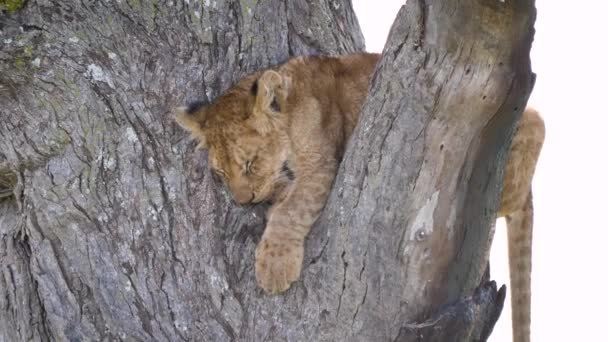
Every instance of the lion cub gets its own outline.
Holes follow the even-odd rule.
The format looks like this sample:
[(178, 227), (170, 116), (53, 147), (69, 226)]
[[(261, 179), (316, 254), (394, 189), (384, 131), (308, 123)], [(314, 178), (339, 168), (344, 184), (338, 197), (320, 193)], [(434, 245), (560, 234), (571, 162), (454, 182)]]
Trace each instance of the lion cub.
[[(375, 54), (362, 53), (338, 57), (298, 57), (276, 67), (247, 76), (206, 108), (197, 103), (179, 109), (176, 121), (200, 142), (198, 147), (208, 150), (210, 168), (228, 187), (235, 201), (242, 204), (270, 201), (274, 203), (269, 211), (267, 227), (256, 249), (255, 271), (258, 283), (266, 292), (275, 293), (285, 291), (299, 277), (303, 258), (304, 240), (325, 204), (347, 141), (357, 123), (360, 108), (367, 94), (369, 80), (380, 56)], [(532, 226), (531, 181), (544, 137), (544, 123), (536, 111), (526, 108), (515, 135), (507, 166), (499, 215), (508, 217), (510, 258), (514, 304), (514, 323), (517, 319), (522, 334), (529, 334), (529, 318), (531, 238)]]
[(358, 54), (341, 57), (298, 57), (272, 69), (247, 76), (206, 108), (196, 104), (178, 110), (177, 122), (199, 141), (199, 147), (208, 149), (209, 165), (228, 187), (235, 201), (241, 204), (256, 203), (269, 200), (274, 203), (268, 213), (266, 229), (256, 249), (255, 271), (259, 286), (268, 292), (275, 293), (287, 290), (292, 282), (299, 278), (303, 257), (304, 240), (320, 213), (327, 199), (346, 143), (356, 124), (360, 108), (366, 96), (369, 80), (379, 58), (379, 54)]

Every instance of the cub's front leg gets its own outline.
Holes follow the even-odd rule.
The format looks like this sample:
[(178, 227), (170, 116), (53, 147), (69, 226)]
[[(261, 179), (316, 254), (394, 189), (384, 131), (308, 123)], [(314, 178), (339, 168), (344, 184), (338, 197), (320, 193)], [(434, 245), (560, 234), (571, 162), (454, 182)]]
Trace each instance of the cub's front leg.
[(288, 289), (292, 283), (300, 277), (304, 251), (304, 240), (325, 204), (335, 176), (338, 163), (334, 160), (321, 160), (296, 171), (295, 183), (284, 201), (275, 205), (269, 212), (267, 225), (261, 240), (257, 246), (255, 255), (256, 259), (255, 267), (257, 282), (267, 293), (279, 293)]

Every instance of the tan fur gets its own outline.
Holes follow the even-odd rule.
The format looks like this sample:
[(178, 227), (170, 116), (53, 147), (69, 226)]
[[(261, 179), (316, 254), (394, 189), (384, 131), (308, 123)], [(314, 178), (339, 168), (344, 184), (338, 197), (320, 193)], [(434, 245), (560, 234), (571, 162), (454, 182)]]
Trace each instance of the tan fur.
[(510, 275), (513, 341), (518, 342), (530, 342), (531, 300), (531, 279), (533, 211), (531, 182), (545, 137), (545, 129), (544, 122), (537, 111), (531, 108), (526, 108), (518, 124), (517, 130), (514, 136), (504, 176), (502, 196), (498, 214), (499, 217), (505, 217), (507, 221)]
[[(356, 54), (339, 57), (298, 57), (274, 68), (247, 76), (214, 103), (204, 108), (189, 110), (181, 108), (176, 120), (200, 142), (199, 147), (208, 149), (210, 166), (225, 182), (237, 202), (242, 204), (269, 201), (274, 203), (268, 214), (267, 227), (256, 249), (256, 277), (259, 285), (269, 293), (284, 292), (299, 278), (303, 255), (304, 240), (325, 204), (347, 141), (356, 125), (360, 108), (366, 96), (369, 80), (379, 58), (378, 54)], [(527, 109), (518, 127), (507, 166), (499, 215), (509, 218), (510, 261), (513, 266), (529, 265), (531, 236), (531, 180), (544, 136), (544, 127), (537, 112)], [(522, 266), (523, 272), (513, 269), (512, 287), (520, 289), (514, 295), (514, 303), (520, 303), (528, 309), (515, 311), (518, 324), (529, 327), (529, 266)], [(290, 171), (296, 177), (292, 180), (288, 178)]]
[[(275, 293), (287, 290), (292, 282), (299, 278), (303, 255), (304, 239), (321, 212), (330, 190), (346, 142), (356, 124), (360, 107), (365, 99), (370, 76), (379, 58), (378, 54), (360, 54), (341, 57), (305, 57), (295, 58), (275, 68), (246, 77), (211, 105), (189, 112), (185, 107), (179, 110), (177, 121), (200, 142), (199, 147), (208, 149), (210, 166), (226, 183), (237, 203), (244, 204), (269, 200), (275, 202), (269, 212), (267, 226), (256, 251), (256, 277), (259, 284), (266, 292)], [(288, 178), (290, 171), (296, 176), (292, 182)], [(257, 92), (250, 91), (257, 81)]]

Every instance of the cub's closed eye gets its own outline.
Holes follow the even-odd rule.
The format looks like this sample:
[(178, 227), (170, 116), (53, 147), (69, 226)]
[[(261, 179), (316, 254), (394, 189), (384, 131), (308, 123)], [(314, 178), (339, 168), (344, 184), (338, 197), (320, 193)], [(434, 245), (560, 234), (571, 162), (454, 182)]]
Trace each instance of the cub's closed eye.
[(218, 170), (212, 170), (213, 177), (214, 177), (216, 181), (223, 181), (225, 178), (225, 172), (222, 170), (216, 169)]
[(247, 162), (246, 160), (245, 167), (245, 172), (247, 175), (251, 174), (251, 170), (252, 162), (253, 161), (249, 160)]

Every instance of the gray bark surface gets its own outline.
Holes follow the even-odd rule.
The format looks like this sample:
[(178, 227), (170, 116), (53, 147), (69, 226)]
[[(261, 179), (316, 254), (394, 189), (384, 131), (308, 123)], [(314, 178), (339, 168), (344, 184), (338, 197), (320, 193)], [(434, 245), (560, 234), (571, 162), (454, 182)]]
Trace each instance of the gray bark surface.
[(350, 143), (325, 211), (307, 241), (302, 278), (284, 295), (268, 297), (256, 286), (253, 265), (254, 248), (264, 228), (264, 206), (249, 208), (236, 207), (207, 171), (205, 154), (197, 152), (172, 120), (172, 108), (196, 99), (211, 101), (244, 74), (283, 61), (293, 55), (344, 53), (363, 50), (363, 39), (349, 1), (112, 1), (78, 2), (29, 0), (19, 9), (0, 18), (0, 305), (0, 341), (44, 340), (249, 341), (287, 341), (482, 340), (488, 335), (500, 311), (505, 294), (483, 279), (508, 141), (533, 84), (528, 55), (534, 18), (533, 1), (467, 1), (458, 3), (410, 0), (398, 15), (372, 83), (360, 123)]

